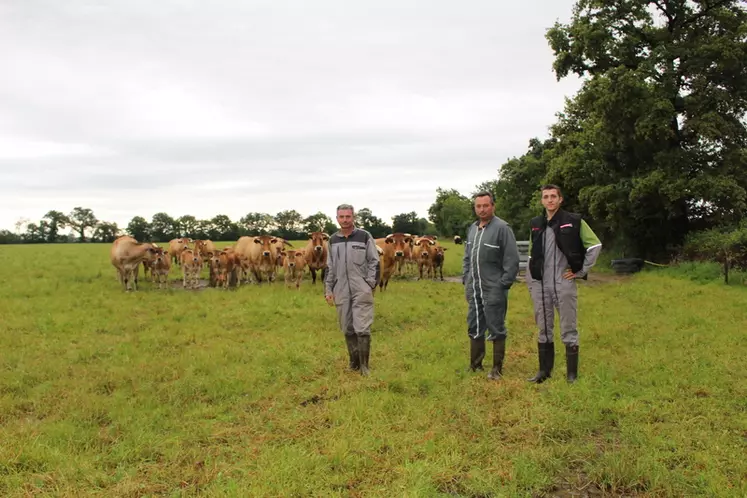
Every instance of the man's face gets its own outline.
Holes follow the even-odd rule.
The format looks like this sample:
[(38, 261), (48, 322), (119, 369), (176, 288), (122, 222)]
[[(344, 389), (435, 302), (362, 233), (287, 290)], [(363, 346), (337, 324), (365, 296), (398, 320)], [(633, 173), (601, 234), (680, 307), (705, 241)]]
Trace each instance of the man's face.
[(543, 206), (547, 211), (551, 212), (555, 212), (560, 206), (562, 202), (563, 198), (561, 197), (556, 189), (549, 189), (542, 191), (541, 201)]
[(342, 230), (349, 229), (353, 226), (354, 220), (354, 215), (352, 210), (339, 210), (337, 213), (337, 221)]
[(486, 220), (493, 216), (494, 212), (494, 206), (489, 196), (476, 197), (474, 203), (474, 208), (477, 215), (481, 220)]

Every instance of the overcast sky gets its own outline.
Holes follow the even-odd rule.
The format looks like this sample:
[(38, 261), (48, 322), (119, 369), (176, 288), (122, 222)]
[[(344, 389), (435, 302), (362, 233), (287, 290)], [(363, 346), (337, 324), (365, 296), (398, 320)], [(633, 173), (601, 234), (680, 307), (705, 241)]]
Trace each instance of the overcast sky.
[(509, 158), (525, 153), (530, 137), (545, 137), (565, 99), (579, 89), (579, 80), (569, 78), (558, 83), (552, 71), (552, 55), (543, 34), (557, 20), (567, 22), (574, 2), (567, 0), (539, 0), (530, 3), (487, 1), (274, 1), (5, 0), (0, 5), (0, 228), (12, 229), (19, 218), (39, 219), (50, 209), (68, 212), (75, 206), (91, 207), (98, 218), (126, 226), (131, 218), (164, 211), (175, 217), (189, 213), (203, 219), (224, 213), (236, 220), (248, 212), (295, 209), (305, 216), (320, 211), (333, 217), (335, 205), (344, 202), (368, 208), (388, 223), (396, 213), (415, 211), (425, 217), (439, 186), (470, 194), (477, 183), (496, 178), (498, 167)]

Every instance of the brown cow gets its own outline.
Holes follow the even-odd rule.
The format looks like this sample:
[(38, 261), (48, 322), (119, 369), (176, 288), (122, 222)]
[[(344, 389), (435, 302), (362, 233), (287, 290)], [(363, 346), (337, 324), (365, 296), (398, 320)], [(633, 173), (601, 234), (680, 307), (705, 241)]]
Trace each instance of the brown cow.
[(305, 258), (309, 268), (312, 278), (312, 285), (315, 284), (317, 271), (321, 271), (320, 278), (323, 284), (326, 278), (327, 270), (327, 265), (328, 245), (329, 235), (322, 232), (311, 232), (309, 235), (309, 240), (305, 248)]
[(423, 279), (423, 269), (425, 268), (429, 275), (432, 270), (432, 256), (434, 252), (433, 247), (438, 244), (437, 241), (429, 237), (419, 237), (414, 240), (413, 260), (416, 262), (419, 270), (419, 278)]
[(380, 257), (381, 266), (379, 284), (380, 290), (384, 291), (388, 285), (388, 282), (395, 271), (397, 266), (398, 258), (404, 258), (405, 248), (409, 245), (410, 237), (402, 233), (388, 234), (385, 238), (376, 239), (376, 245), (382, 249), (382, 253)]
[(127, 236), (123, 236), (116, 239), (113, 243), (110, 252), (110, 261), (117, 271), (120, 282), (126, 291), (130, 291), (130, 284), (132, 281), (133, 286), (132, 290), (137, 290), (138, 282), (137, 275), (140, 263), (146, 260), (151, 261), (155, 256), (155, 250), (151, 243), (139, 243), (133, 237)]
[(246, 265), (250, 269), (259, 284), (265, 276), (269, 282), (274, 281), (277, 264), (277, 253), (273, 250), (277, 242), (277, 238), (273, 236), (264, 235), (252, 237), (241, 237), (238, 242), (235, 249), (242, 261), (242, 266)]
[(440, 272), (440, 280), (443, 281), (443, 268), (445, 257), (444, 252), (448, 249), (438, 244), (433, 247), (433, 253), (431, 259), (431, 268), (433, 271), (433, 278), (435, 279), (436, 275), (436, 271)]
[(194, 241), (194, 250), (195, 254), (196, 254), (206, 260), (208, 252), (216, 253), (217, 251), (214, 243), (210, 239), (202, 240), (199, 239)]
[(305, 251), (301, 250), (290, 250), (281, 252), (283, 259), (285, 282), (287, 286), (290, 286), (295, 279), (296, 288), (300, 290), (300, 284), (304, 275), (306, 266)]
[(180, 256), (182, 251), (186, 248), (189, 248), (189, 244), (193, 242), (193, 239), (189, 238), (176, 238), (169, 241), (169, 247), (168, 251), (170, 254), (172, 259), (172, 263), (179, 265), (181, 262)]
[(194, 251), (190, 249), (184, 249), (180, 256), (181, 266), (183, 274), (183, 288), (199, 288), (199, 276), (203, 265), (203, 261), (201, 257), (194, 253)]
[(163, 284), (168, 284), (168, 277), (171, 266), (171, 259), (168, 252), (159, 247), (156, 251), (155, 259), (150, 264), (151, 277), (153, 283), (158, 282), (158, 288), (161, 289)]

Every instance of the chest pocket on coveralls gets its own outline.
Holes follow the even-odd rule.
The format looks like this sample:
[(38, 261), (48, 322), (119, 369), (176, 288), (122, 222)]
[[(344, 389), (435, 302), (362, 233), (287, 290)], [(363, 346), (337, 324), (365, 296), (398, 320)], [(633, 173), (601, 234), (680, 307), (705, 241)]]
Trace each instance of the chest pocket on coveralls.
[(355, 244), (351, 244), (352, 254), (352, 261), (355, 265), (359, 266), (363, 266), (365, 264), (366, 254), (366, 246), (358, 243), (353, 243)]
[(501, 261), (501, 249), (499, 245), (483, 243), (483, 249), (485, 252), (487, 261), (493, 263), (497, 263)]

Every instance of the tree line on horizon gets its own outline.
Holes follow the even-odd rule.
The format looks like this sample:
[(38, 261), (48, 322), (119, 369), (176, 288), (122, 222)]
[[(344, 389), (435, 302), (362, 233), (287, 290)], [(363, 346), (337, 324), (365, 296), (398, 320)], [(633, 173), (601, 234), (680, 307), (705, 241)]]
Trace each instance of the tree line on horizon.
[[(529, 219), (542, 213), (539, 186), (549, 182), (562, 186), (565, 209), (582, 214), (612, 253), (664, 262), (681, 256), (747, 263), (747, 11), (742, 0), (689, 1), (580, 0), (575, 4), (569, 24), (555, 23), (544, 35), (554, 55), (552, 68), (558, 80), (574, 75), (584, 80), (578, 93), (567, 99), (547, 138), (529, 138), (527, 152), (500, 165), (496, 176), (475, 188), (492, 192), (496, 200), (496, 214), (511, 224), (518, 240), (527, 240)], [(426, 219), (409, 212), (396, 216), (389, 226), (368, 211), (359, 224), (377, 236), (394, 231), (437, 234), (442, 236), (463, 235), (474, 218), (471, 196), (453, 189), (439, 187)], [(189, 234), (205, 236), (267, 230), (282, 236), (299, 233), (313, 227), (329, 231), (334, 226), (322, 213), (304, 218), (294, 211), (285, 211), (274, 216), (254, 212), (235, 223), (220, 215), (205, 223), (188, 217)], [(149, 221), (135, 217), (126, 231), (160, 238), (179, 230), (164, 212)], [(24, 235), (0, 232), (0, 241), (21, 236), (23, 241), (39, 240), (55, 232), (54, 217), (45, 217), (47, 225), (35, 224), (35, 232)], [(86, 225), (101, 237), (111, 234), (111, 225)], [(87, 210), (70, 218), (79, 228)]]

